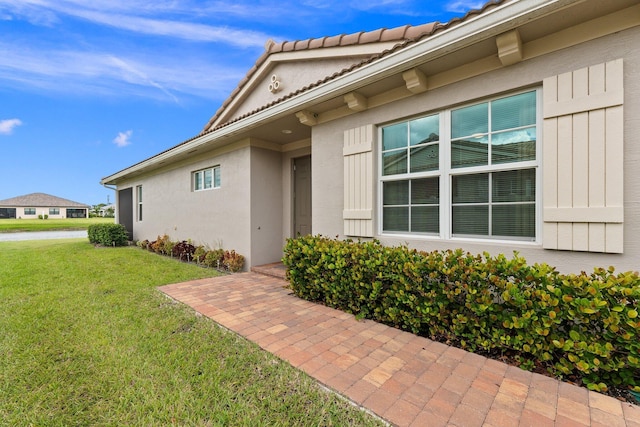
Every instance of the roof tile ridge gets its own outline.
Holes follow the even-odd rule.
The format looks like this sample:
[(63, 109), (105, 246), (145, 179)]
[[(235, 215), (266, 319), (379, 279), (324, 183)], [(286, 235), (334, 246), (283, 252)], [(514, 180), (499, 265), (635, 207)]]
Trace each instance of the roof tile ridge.
[(407, 29), (411, 25), (404, 25), (388, 29), (386, 28), (382, 30), (379, 41), (383, 42), (384, 41), (397, 41), (403, 39)]
[(328, 47), (333, 47), (342, 45), (341, 41), (344, 36), (344, 34), (339, 34), (341, 35), (330, 36), (325, 38), (324, 40), (323, 47), (327, 48)]
[[(461, 17), (455, 17), (445, 23), (435, 22), (414, 26), (406, 25), (389, 29), (385, 28), (380, 28), (372, 31), (344, 34), (337, 36), (313, 38), (293, 42), (294, 50), (314, 49), (339, 45), (364, 44), (385, 41), (399, 41), (395, 45), (377, 54), (373, 55), (359, 63), (326, 77), (323, 81), (328, 81), (338, 76), (374, 61), (414, 43), (466, 21), (475, 15), (483, 14), (489, 9), (513, 0), (489, 0), (479, 9), (471, 9)], [(277, 43), (270, 39), (265, 45), (265, 51), (232, 93), (226, 99), (201, 132), (195, 138), (218, 129), (270, 106), (315, 86), (314, 84), (301, 88), (286, 96), (275, 100), (263, 107), (232, 120), (211, 128), (213, 124), (220, 116), (249, 79), (271, 54), (282, 52), (286, 44), (291, 42), (283, 42)], [(392, 35), (398, 34), (398, 28), (403, 28), (401, 37), (392, 39)], [(339, 44), (334, 44), (334, 39), (339, 37)], [(331, 46), (325, 46), (328, 42)]]
[(308, 49), (315, 49), (323, 47), (326, 39), (327, 39), (327, 35), (323, 37), (310, 39)]
[(364, 34), (364, 31), (361, 31), (357, 32), (343, 35), (340, 45), (343, 46), (355, 45), (360, 44), (360, 39), (362, 34)]
[(387, 28), (381, 28), (374, 30), (365, 32), (361, 34), (359, 43), (361, 44), (372, 43), (380, 41), (381, 36), (386, 29)]
[(450, 28), (461, 23), (465, 22), (473, 16), (483, 14), (489, 9), (511, 1), (512, 0), (488, 0), (481, 8), (477, 9), (472, 9), (468, 11), (461, 17), (455, 17), (443, 24), (438, 25), (433, 29), (432, 34), (439, 30), (446, 29)]

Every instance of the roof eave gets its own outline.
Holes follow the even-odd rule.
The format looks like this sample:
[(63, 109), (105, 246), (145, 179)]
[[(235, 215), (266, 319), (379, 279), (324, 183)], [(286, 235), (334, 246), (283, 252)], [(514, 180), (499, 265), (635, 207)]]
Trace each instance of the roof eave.
[(207, 144), (220, 142), (238, 133), (261, 125), (295, 111), (304, 110), (316, 103), (328, 100), (342, 93), (347, 93), (417, 65), (471, 45), (479, 40), (495, 36), (523, 23), (540, 17), (569, 5), (582, 2), (583, 0), (518, 0), (500, 5), (484, 13), (439, 32), (415, 43), (405, 49), (400, 49), (388, 55), (329, 81), (246, 117), (238, 120), (216, 130), (211, 131), (121, 171), (102, 179), (100, 184), (113, 185), (130, 175), (152, 169), (178, 155)]

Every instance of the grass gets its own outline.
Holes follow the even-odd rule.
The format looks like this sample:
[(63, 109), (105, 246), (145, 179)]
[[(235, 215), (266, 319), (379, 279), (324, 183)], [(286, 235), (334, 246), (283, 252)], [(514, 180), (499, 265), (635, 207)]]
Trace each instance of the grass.
[(193, 310), (166, 297), (155, 288), (160, 285), (211, 276), (213, 271), (152, 254), (134, 247), (114, 248), (95, 248), (84, 240), (56, 240), (0, 243), (0, 397), (0, 425), (37, 425), (60, 426), (89, 425), (113, 426), (128, 425), (163, 426), (168, 425), (233, 426), (382, 425), (378, 420), (323, 389), (309, 377), (251, 343), (219, 327), (208, 318), (196, 315)]
[(40, 231), (71, 230), (86, 230), (91, 224), (104, 223), (113, 223), (115, 218), (106, 218), (96, 217), (94, 218), (81, 218), (49, 219), (45, 220), (35, 219), (0, 219), (0, 233), (17, 232)]

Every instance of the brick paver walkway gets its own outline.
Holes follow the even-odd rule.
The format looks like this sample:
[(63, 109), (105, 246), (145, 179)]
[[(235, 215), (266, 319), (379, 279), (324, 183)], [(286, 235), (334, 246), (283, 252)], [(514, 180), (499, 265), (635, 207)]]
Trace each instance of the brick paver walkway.
[(607, 396), (536, 374), (368, 320), (359, 321), (349, 314), (297, 298), (285, 287), (287, 283), (281, 279), (254, 273), (238, 274), (165, 286), (160, 289), (168, 295), (188, 305), (223, 326), (243, 336), (313, 377), (323, 384), (395, 425), (402, 426), (575, 426), (640, 427), (640, 407)]

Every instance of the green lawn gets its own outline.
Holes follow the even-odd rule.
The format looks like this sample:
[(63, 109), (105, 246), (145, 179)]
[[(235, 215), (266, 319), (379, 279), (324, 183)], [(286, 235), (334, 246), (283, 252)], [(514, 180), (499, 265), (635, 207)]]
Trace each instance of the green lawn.
[(7, 232), (42, 231), (63, 230), (86, 230), (91, 224), (104, 223), (114, 223), (114, 218), (105, 218), (98, 217), (94, 218), (84, 218), (48, 219), (44, 220), (36, 219), (0, 219), (0, 233)]
[(161, 285), (209, 276), (215, 272), (135, 248), (95, 248), (84, 240), (0, 242), (0, 426), (27, 425), (67, 426), (82, 425), (120, 426), (125, 425), (163, 426), (170, 425), (217, 426), (277, 426), (382, 425), (379, 421), (321, 388), (309, 377), (251, 343), (219, 327), (207, 318), (195, 314), (193, 310), (166, 297), (155, 288)]

